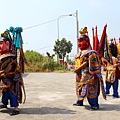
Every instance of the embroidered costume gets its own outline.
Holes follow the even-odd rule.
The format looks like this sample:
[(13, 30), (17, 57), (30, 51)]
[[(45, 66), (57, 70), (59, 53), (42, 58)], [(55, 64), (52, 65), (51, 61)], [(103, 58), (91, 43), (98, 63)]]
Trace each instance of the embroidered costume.
[[(21, 27), (18, 27), (14, 29), (13, 27), (10, 27), (10, 29), (5, 31), (6, 32), (1, 33), (0, 42), (0, 72), (1, 84), (0, 88), (2, 89), (2, 101), (3, 105), (0, 106), (0, 108), (7, 108), (8, 102), (9, 99), (10, 101), (10, 106), (15, 108), (14, 109), (13, 112), (9, 115), (15, 115), (19, 114), (19, 110), (18, 109), (19, 103), (25, 103), (26, 97), (25, 91), (24, 84), (23, 80), (22, 75), (24, 72), (24, 65), (26, 61), (25, 57), (23, 53), (22, 43), (22, 39), (21, 35), (22, 29)], [(11, 38), (10, 32), (14, 33), (12, 37)]]
[(120, 76), (119, 63), (118, 65), (119, 61), (119, 54), (118, 50), (119, 52), (118, 46), (119, 48), (118, 44), (114, 44), (112, 40), (110, 45), (109, 45), (111, 57), (111, 61), (108, 61), (104, 58), (102, 58), (102, 62), (103, 62), (105, 66), (106, 64), (106, 94), (110, 94), (110, 89), (112, 85), (113, 87), (113, 92), (112, 96), (116, 98), (119, 98), (118, 90), (119, 80), (118, 80)]
[(74, 72), (76, 73), (76, 92), (78, 100), (77, 101), (74, 105), (82, 106), (83, 104), (84, 99), (87, 97), (87, 98), (92, 110), (94, 110), (99, 109), (98, 98), (98, 97), (100, 93), (100, 89), (102, 90), (102, 94), (105, 100), (106, 98), (106, 96), (104, 88), (103, 79), (101, 73), (101, 68), (99, 60), (98, 54), (95, 50), (91, 50), (90, 45), (89, 37), (85, 34), (88, 32), (86, 32), (82, 34), (78, 40), (78, 47), (79, 47), (81, 51), (79, 52), (75, 58), (75, 68)]

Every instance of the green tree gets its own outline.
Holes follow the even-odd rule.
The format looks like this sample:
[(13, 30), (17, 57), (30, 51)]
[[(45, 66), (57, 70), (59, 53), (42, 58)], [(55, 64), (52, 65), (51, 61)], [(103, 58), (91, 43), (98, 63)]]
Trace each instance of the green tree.
[(70, 53), (72, 49), (73, 44), (69, 41), (67, 42), (68, 41), (64, 38), (63, 37), (61, 41), (57, 39), (55, 42), (54, 49), (53, 50), (57, 55), (58, 53), (58, 55), (61, 60), (62, 58), (64, 62), (64, 59), (67, 53)]

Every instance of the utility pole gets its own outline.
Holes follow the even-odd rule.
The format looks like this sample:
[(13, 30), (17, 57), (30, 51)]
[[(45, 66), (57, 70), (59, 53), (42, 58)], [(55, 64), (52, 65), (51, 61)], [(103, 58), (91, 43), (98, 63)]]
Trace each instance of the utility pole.
[(79, 32), (79, 26), (78, 15), (78, 11), (76, 9), (76, 26), (77, 38), (77, 54), (79, 51), (78, 44)]

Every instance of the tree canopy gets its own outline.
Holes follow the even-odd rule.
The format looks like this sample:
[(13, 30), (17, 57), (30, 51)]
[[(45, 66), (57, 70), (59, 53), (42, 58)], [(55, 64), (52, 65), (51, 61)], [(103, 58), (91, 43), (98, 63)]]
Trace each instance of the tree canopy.
[(55, 42), (54, 49), (53, 50), (57, 55), (58, 53), (59, 58), (62, 59), (62, 57), (64, 61), (64, 56), (65, 58), (66, 54), (71, 52), (73, 44), (69, 41), (67, 42), (68, 41), (64, 38), (63, 37), (61, 41), (57, 39)]

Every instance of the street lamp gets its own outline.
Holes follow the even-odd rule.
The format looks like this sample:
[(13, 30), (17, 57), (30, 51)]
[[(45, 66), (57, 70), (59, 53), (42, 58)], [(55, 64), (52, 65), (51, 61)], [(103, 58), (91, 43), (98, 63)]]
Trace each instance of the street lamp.
[(72, 16), (72, 14), (66, 14), (68, 15), (63, 15), (59, 16), (57, 20), (57, 24), (58, 36), (58, 41), (59, 39), (59, 19), (62, 18), (63, 18), (67, 16)]
[(59, 19), (62, 18), (66, 17), (67, 16), (72, 16), (76, 17), (76, 26), (77, 40), (77, 54), (79, 51), (78, 46), (78, 42), (79, 32), (79, 28), (78, 15), (78, 11), (76, 9), (76, 12), (72, 14), (63, 15), (59, 16), (57, 20), (57, 24), (58, 36), (58, 41), (59, 39)]

